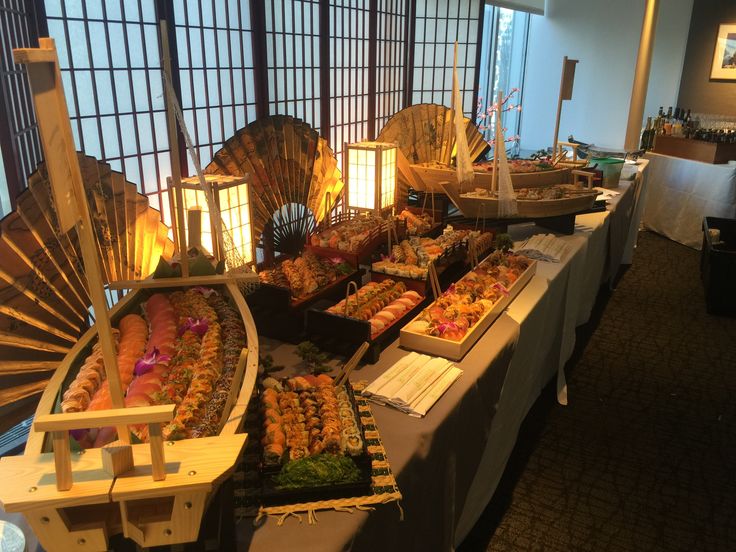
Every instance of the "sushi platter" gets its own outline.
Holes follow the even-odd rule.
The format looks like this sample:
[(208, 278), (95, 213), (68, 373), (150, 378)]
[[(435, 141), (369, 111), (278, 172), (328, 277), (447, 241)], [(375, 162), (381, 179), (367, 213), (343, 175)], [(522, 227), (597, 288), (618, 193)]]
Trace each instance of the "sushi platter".
[(536, 271), (536, 261), (499, 250), (490, 255), (471, 271), (448, 289), (400, 331), (400, 345), (408, 349), (460, 361), (489, 327), (532, 278)]
[(260, 333), (267, 336), (288, 341), (299, 341), (304, 329), (304, 311), (318, 300), (340, 297), (349, 282), (360, 282), (362, 271), (339, 256), (324, 257), (309, 250), (294, 260), (287, 259), (272, 269), (259, 272), (261, 283), (258, 289), (248, 295), (247, 302), (251, 309)]
[(373, 254), (377, 248), (386, 243), (389, 230), (392, 225), (398, 239), (403, 239), (407, 234), (407, 226), (404, 220), (391, 221), (371, 214), (364, 214), (350, 211), (333, 215), (328, 226), (323, 222), (309, 238), (307, 249), (315, 253), (326, 257), (339, 256), (344, 258), (354, 266), (370, 263)]
[(340, 353), (354, 349), (364, 342), (370, 344), (365, 359), (370, 363), (377, 362), (382, 350), (398, 337), (399, 330), (403, 325), (420, 311), (425, 302), (425, 297), (417, 291), (408, 288), (403, 281), (386, 278), (379, 282), (371, 281), (336, 304), (328, 303), (318, 303), (307, 311), (306, 328), (311, 340), (317, 342), (324, 348)]
[(267, 505), (310, 501), (363, 495), (370, 492), (371, 478), (371, 460), (366, 449), (364, 429), (355, 402), (355, 397), (350, 383), (336, 384), (332, 377), (322, 374), (317, 376), (309, 375), (278, 379), (270, 377), (261, 380), (258, 397), (261, 443), (259, 465), (261, 502)]
[(413, 237), (394, 245), (389, 256), (373, 263), (371, 267), (371, 279), (378, 282), (389, 279), (403, 282), (407, 288), (426, 296), (430, 288), (428, 275), (430, 265), (434, 266), (438, 274), (447, 285), (451, 282), (446, 277), (456, 278), (465, 271), (470, 255), (471, 244), (482, 255), (492, 248), (493, 234), (489, 232), (480, 232), (462, 229), (456, 230), (449, 224), (438, 238), (423, 238)]

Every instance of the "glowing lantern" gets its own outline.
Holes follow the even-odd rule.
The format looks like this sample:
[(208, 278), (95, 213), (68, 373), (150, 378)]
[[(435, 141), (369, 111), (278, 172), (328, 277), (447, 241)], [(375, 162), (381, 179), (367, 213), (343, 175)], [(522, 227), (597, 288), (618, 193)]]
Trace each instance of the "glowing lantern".
[(346, 176), (345, 181), (347, 204), (348, 209), (382, 212), (395, 209), (397, 177), (397, 144), (378, 142), (361, 142), (344, 145), (348, 161), (343, 163)]
[[(222, 175), (207, 175), (205, 178), (207, 189), (219, 211), (222, 224), (232, 237), (232, 244), (221, 238), (223, 231), (210, 214), (205, 195), (196, 176), (182, 179), (180, 187), (183, 209), (179, 211), (177, 201), (177, 185), (168, 179), (172, 219), (175, 223), (174, 228), (182, 224), (188, 237), (189, 247), (200, 245), (218, 259), (226, 260), (239, 257), (247, 264), (255, 259), (255, 246), (252, 235), (249, 188), (247, 178)], [(200, 243), (195, 243), (198, 228), (189, 229), (189, 220), (196, 221), (201, 220), (201, 230)], [(180, 213), (184, 213), (182, 222)]]

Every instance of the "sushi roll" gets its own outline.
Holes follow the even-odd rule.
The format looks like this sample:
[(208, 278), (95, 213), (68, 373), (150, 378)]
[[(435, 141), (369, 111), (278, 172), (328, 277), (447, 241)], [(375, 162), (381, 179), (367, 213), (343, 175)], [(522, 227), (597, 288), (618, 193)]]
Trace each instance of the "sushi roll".
[(407, 310), (406, 306), (400, 303), (393, 302), (384, 309), (390, 312), (396, 317), (400, 316)]
[(283, 455), (285, 450), (283, 445), (275, 443), (265, 445), (264, 450), (264, 460), (265, 464), (269, 465), (273, 465), (280, 464)]
[(410, 299), (414, 301), (415, 303), (420, 301), (422, 298), (420, 294), (413, 290), (409, 290), (402, 293), (401, 297)]
[(369, 320), (371, 327), (371, 333), (374, 334), (378, 333), (384, 329), (385, 325), (383, 321), (382, 321), (378, 318), (373, 318)]
[(346, 440), (345, 445), (346, 450), (349, 455), (354, 456), (360, 455), (363, 451), (363, 442), (359, 435), (349, 435)]
[(400, 297), (394, 302), (400, 304), (401, 304), (407, 307), (407, 309), (411, 309), (414, 306), (415, 302), (410, 299), (404, 297)]

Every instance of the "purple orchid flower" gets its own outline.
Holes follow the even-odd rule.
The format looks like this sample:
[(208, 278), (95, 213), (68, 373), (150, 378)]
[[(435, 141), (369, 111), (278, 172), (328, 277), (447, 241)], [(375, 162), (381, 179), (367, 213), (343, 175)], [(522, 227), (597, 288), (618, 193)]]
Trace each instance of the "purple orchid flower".
[(205, 298), (209, 298), (212, 294), (217, 295), (218, 293), (216, 290), (202, 286), (197, 286), (192, 288), (192, 290), (198, 292), (204, 296)]
[(154, 347), (152, 351), (136, 362), (134, 369), (134, 373), (136, 376), (140, 376), (151, 371), (158, 364), (167, 364), (171, 359), (170, 355), (160, 354), (159, 348)]
[(459, 330), (459, 328), (457, 324), (453, 322), (443, 322), (438, 325), (437, 328), (440, 334), (441, 335), (447, 332), (448, 331), (455, 331)]
[(499, 291), (505, 295), (509, 295), (509, 290), (501, 283), (500, 282), (496, 282), (491, 286), (495, 289)]
[(191, 331), (200, 337), (202, 337), (207, 331), (209, 327), (208, 321), (206, 318), (198, 319), (188, 317), (185, 322), (179, 330), (179, 336), (183, 335), (187, 330)]

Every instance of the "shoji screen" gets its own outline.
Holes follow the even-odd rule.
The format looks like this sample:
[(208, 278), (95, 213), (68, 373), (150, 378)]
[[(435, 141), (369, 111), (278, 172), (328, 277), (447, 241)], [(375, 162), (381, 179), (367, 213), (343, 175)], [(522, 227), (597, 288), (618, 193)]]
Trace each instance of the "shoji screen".
[[(189, 132), (198, 149), (198, 154), (202, 167), (206, 166), (225, 141), (237, 131), (255, 119), (255, 94), (250, 12), (248, 1), (203, 0), (174, 0), (174, 15), (182, 105)], [(188, 156), (189, 175), (194, 175), (194, 168)]]
[(24, 67), (13, 62), (12, 48), (37, 46), (37, 32), (34, 15), (29, 9), (35, 5), (31, 2), (24, 2), (20, 0), (0, 0), (0, 216), (8, 212), (11, 206), (11, 201), (25, 186), (26, 178), (42, 159), (43, 155), (33, 114), (32, 100)]
[(286, 114), (298, 117), (311, 125), (316, 130), (320, 131), (320, 78), (319, 47), (320, 17), (318, 0), (264, 0), (267, 65), (268, 101), (270, 114)]
[[(124, 172), (128, 180), (137, 184), (140, 191), (148, 195), (153, 206), (161, 209), (161, 198), (170, 166), (155, 3), (149, 0), (127, 0), (118, 2), (58, 0), (45, 0), (49, 33), (56, 41), (72, 127), (77, 147), (87, 154), (108, 162), (113, 169)], [(162, 213), (166, 216), (169, 210), (163, 205)]]
[(329, 71), (331, 88), (330, 93), (331, 124), (330, 143), (338, 157), (338, 162), (342, 164), (342, 152), (344, 143), (356, 142), (368, 138), (368, 119), (370, 95), (368, 90), (369, 78), (369, 0), (330, 0), (330, 64)]
[(458, 73), (463, 100), (463, 110), (466, 116), (472, 116), (474, 108), (473, 101), (476, 76), (476, 63), (478, 36), (482, 0), (416, 0), (416, 22), (412, 103), (434, 103), (451, 106), (453, 54), (454, 42), (458, 41)]
[(377, 0), (378, 9), (377, 22), (376, 100), (376, 134), (378, 134), (389, 118), (395, 113), (401, 110), (404, 95), (406, 40), (405, 34), (408, 2), (404, 0)]

